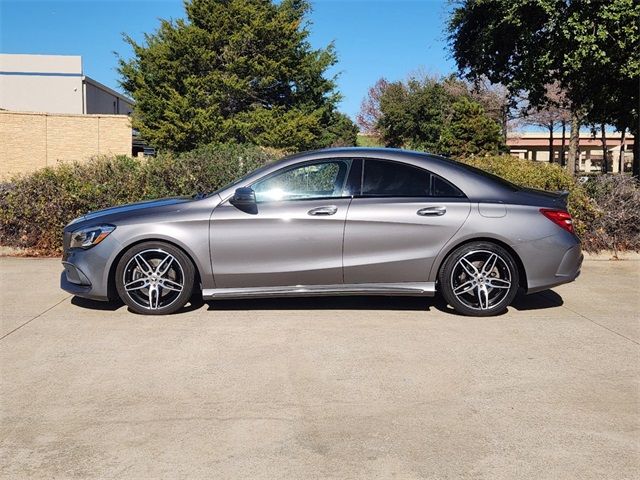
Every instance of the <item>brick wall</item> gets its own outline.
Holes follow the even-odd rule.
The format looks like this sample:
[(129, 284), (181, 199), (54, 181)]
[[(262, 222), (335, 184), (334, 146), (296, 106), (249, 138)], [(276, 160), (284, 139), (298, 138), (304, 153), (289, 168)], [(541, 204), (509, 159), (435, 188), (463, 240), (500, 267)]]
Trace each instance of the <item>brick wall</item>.
[(54, 166), (59, 162), (87, 161), (97, 155), (115, 155), (122, 154), (131, 155), (132, 143), (132, 133), (129, 117), (122, 115), (86, 115), (33, 113), (0, 111), (0, 180), (5, 180), (16, 174), (27, 173), (46, 166)]

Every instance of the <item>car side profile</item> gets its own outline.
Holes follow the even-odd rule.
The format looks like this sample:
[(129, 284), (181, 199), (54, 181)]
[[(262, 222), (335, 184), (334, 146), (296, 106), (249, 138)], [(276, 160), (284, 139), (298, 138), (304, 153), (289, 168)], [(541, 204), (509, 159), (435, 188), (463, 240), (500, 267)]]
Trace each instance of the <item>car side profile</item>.
[(135, 312), (145, 314), (168, 314), (180, 310), (199, 289), (204, 299), (328, 295), (409, 295), (432, 296), (439, 292), (458, 313), (475, 316), (495, 315), (506, 309), (520, 289), (529, 294), (572, 281), (579, 275), (583, 256), (566, 205), (566, 195), (522, 188), (467, 165), (430, 154), (391, 149), (340, 148), (315, 151), (288, 157), (259, 169), (232, 184), (210, 194), (142, 202), (92, 212), (69, 223), (64, 230), (62, 289), (79, 296), (103, 301), (119, 297)]

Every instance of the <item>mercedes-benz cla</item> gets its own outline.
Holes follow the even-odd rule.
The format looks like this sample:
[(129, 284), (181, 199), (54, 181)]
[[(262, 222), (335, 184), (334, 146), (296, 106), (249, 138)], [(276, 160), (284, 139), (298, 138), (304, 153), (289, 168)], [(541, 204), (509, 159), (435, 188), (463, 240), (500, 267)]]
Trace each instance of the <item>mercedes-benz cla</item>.
[(103, 301), (120, 297), (135, 313), (166, 314), (178, 311), (200, 290), (204, 299), (328, 295), (405, 295), (434, 296), (438, 291), (458, 313), (483, 317), (501, 312), (511, 303), (519, 288), (530, 294), (571, 281), (579, 275), (583, 256), (566, 205), (566, 195), (522, 188), (462, 163), (428, 154), (398, 150), (344, 148), (311, 152), (289, 157), (255, 171), (235, 183), (206, 195), (150, 201), (95, 211), (73, 221), (64, 228), (62, 289), (79, 296)]

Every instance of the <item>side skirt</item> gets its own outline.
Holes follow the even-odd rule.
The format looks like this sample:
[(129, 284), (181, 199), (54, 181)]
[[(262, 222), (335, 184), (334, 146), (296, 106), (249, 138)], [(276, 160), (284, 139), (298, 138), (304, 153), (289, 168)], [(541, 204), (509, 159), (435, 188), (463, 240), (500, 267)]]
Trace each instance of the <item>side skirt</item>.
[(381, 283), (359, 284), (315, 285), (278, 286), (266, 287), (222, 288), (204, 289), (202, 293), (204, 299), (258, 297), (292, 297), (315, 296), (370, 295), (393, 296), (426, 296), (431, 297), (435, 295), (435, 282), (422, 282), (416, 283), (408, 282), (406, 283)]

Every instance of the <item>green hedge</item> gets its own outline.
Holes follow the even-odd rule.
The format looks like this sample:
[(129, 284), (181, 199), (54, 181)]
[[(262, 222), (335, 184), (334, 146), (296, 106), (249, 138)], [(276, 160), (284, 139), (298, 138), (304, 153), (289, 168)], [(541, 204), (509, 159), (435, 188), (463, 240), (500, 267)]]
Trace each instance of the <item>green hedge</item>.
[(16, 178), (0, 187), (0, 245), (23, 247), (45, 254), (55, 254), (61, 251), (62, 229), (70, 220), (87, 212), (115, 205), (170, 196), (191, 195), (196, 193), (213, 191), (256, 168), (274, 160), (279, 156), (276, 152), (251, 146), (225, 145), (213, 145), (175, 156), (165, 155), (147, 159), (125, 157), (97, 158), (85, 163), (62, 164), (54, 168), (44, 168), (30, 175)]
[[(176, 156), (162, 155), (155, 158), (141, 159), (125, 157), (99, 158), (80, 164), (63, 164), (53, 168), (47, 168), (0, 185), (0, 245), (28, 248), (41, 253), (56, 254), (60, 252), (62, 227), (72, 219), (89, 211), (115, 205), (148, 199), (213, 191), (252, 170), (279, 157), (279, 152), (243, 145), (214, 145)], [(462, 161), (496, 174), (520, 185), (552, 191), (569, 190), (569, 208), (575, 220), (576, 230), (583, 238), (587, 249), (602, 249), (602, 237), (596, 243), (590, 230), (596, 219), (602, 217), (602, 211), (588, 195), (584, 187), (559, 166), (517, 159), (509, 156), (467, 158)]]

